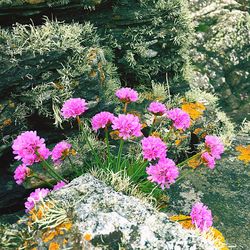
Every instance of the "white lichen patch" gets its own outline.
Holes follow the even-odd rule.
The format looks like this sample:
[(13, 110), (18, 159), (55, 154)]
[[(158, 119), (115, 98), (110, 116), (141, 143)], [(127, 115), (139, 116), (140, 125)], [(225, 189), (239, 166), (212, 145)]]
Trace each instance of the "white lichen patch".
[[(155, 208), (137, 198), (131, 196), (127, 196), (114, 190), (92, 176), (87, 174), (74, 180), (66, 187), (53, 194), (54, 200), (68, 200), (69, 196), (78, 197), (79, 202), (74, 206), (75, 218), (74, 224), (78, 229), (80, 236), (89, 233), (92, 239), (88, 242), (90, 249), (112, 249), (118, 249), (122, 247), (125, 249), (200, 249), (215, 249), (212, 242), (207, 240), (195, 231), (183, 229), (178, 223), (170, 222), (166, 214), (157, 212)], [(82, 244), (87, 244), (83, 239)]]

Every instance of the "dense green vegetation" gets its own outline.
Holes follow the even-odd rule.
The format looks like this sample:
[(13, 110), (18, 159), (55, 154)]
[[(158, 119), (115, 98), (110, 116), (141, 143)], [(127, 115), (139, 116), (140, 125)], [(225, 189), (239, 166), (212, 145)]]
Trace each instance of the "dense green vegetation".
[[(130, 104), (129, 111), (139, 116), (143, 123), (143, 135), (148, 136), (151, 132), (151, 118), (145, 112), (150, 102), (156, 100), (162, 102), (169, 108), (177, 107), (188, 110), (192, 114), (203, 113), (187, 133), (173, 134), (168, 157), (179, 163), (198, 152), (206, 134), (216, 134), (221, 138), (227, 151), (224, 158), (212, 173), (207, 174), (199, 170), (181, 185), (166, 194), (157, 188), (152, 196), (164, 212), (185, 213), (190, 209), (190, 201), (202, 200), (212, 209), (215, 216), (215, 223), (225, 236), (229, 243), (237, 244), (241, 250), (247, 245), (246, 240), (247, 230), (243, 229), (239, 238), (235, 233), (247, 220), (247, 184), (249, 177), (246, 166), (236, 159), (240, 151), (235, 154), (235, 146), (241, 145), (243, 162), (249, 165), (249, 145), (250, 90), (250, 23), (248, 1), (198, 0), (121, 0), (0, 0), (0, 162), (2, 166), (0, 180), (0, 212), (6, 214), (0, 219), (7, 218), (7, 222), (16, 221), (9, 214), (22, 210), (24, 200), (33, 188), (43, 186), (42, 182), (32, 182), (25, 185), (26, 190), (17, 186), (13, 180), (13, 172), (17, 165), (13, 158), (11, 147), (14, 139), (23, 131), (37, 130), (39, 135), (44, 138), (50, 149), (58, 142), (67, 139), (79, 155), (73, 159), (73, 164), (79, 167), (80, 171), (72, 171), (70, 162), (66, 160), (61, 174), (70, 179), (89, 172), (117, 190), (127, 194), (145, 198), (141, 193), (150, 193), (155, 186), (151, 183), (138, 189), (137, 183), (147, 178), (141, 171), (137, 181), (133, 180), (134, 176), (131, 171), (124, 176), (112, 171), (106, 174), (106, 169), (92, 168), (92, 165), (100, 167), (91, 155), (91, 150), (85, 138), (78, 134), (78, 127), (75, 121), (65, 122), (60, 111), (64, 102), (73, 97), (85, 98), (88, 102), (89, 108), (84, 118), (84, 126), (94, 150), (101, 158), (102, 163), (116, 165), (119, 154), (119, 144), (113, 137), (113, 158), (108, 163), (105, 154), (104, 133), (94, 134), (90, 127), (89, 119), (95, 114), (103, 110), (121, 114), (122, 109), (114, 95), (115, 90), (123, 86), (132, 87), (140, 93), (138, 105)], [(125, 145), (126, 160), (120, 164), (127, 169), (135, 167), (142, 166), (141, 151), (138, 141), (130, 146)], [(157, 133), (165, 134), (169, 127), (169, 123), (160, 121)], [(0, 228), (0, 235), (5, 233), (7, 226)], [(193, 106), (205, 108), (201, 111), (193, 110)], [(129, 186), (121, 188), (122, 181)], [(182, 199), (187, 195), (187, 205)], [(223, 205), (217, 197), (224, 201)], [(232, 215), (238, 211), (237, 217)]]

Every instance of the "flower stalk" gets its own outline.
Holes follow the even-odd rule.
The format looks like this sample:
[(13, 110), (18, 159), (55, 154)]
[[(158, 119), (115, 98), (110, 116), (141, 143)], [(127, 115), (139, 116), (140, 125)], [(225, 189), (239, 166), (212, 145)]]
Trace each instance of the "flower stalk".
[(125, 102), (124, 105), (123, 113), (126, 114), (127, 112), (128, 102)]
[(110, 153), (109, 137), (108, 130), (107, 126), (106, 125), (105, 128), (105, 140), (107, 147), (107, 165), (109, 168)]
[(46, 160), (42, 160), (42, 164), (45, 166), (52, 177), (59, 181), (64, 180), (62, 181), (66, 181), (61, 175), (56, 172), (53, 168)]
[(96, 152), (90, 142), (86, 133), (83, 128), (83, 125), (79, 117), (80, 116), (77, 116), (77, 120), (79, 127), (79, 129), (82, 133), (87, 143), (90, 148), (93, 155), (97, 164), (97, 165), (101, 166), (101, 163), (99, 158)]
[(178, 167), (182, 167), (183, 166), (188, 162), (193, 159), (201, 155), (203, 153), (201, 152), (198, 153), (185, 160), (178, 164), (177, 165)]
[(169, 138), (173, 130), (173, 127), (170, 127), (168, 132), (165, 138), (165, 140), (166, 142)]
[(118, 154), (116, 167), (117, 171), (118, 171), (122, 170), (120, 168), (121, 157), (124, 143), (124, 142), (123, 138), (122, 140), (121, 138), (120, 143)]

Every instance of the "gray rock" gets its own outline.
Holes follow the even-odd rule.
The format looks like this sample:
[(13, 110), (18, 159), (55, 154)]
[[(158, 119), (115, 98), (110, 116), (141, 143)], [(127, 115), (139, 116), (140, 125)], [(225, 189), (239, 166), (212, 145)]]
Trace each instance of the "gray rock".
[(220, 102), (226, 112), (237, 122), (241, 122), (245, 116), (249, 119), (250, 78), (249, 71), (250, 62), (249, 58), (250, 52), (249, 46), (250, 38), (250, 27), (249, 4), (245, 1), (223, 0), (189, 0), (196, 32), (193, 43), (193, 49), (191, 49), (191, 57), (194, 65), (194, 74), (192, 84), (208, 91), (214, 91), (221, 98)]
[[(194, 231), (184, 229), (177, 223), (169, 221), (167, 215), (159, 212), (150, 205), (134, 197), (130, 197), (114, 191), (111, 187), (109, 187), (89, 174), (85, 175), (75, 179), (69, 184), (63, 188), (55, 192), (51, 195), (54, 200), (67, 202), (74, 204), (73, 209), (75, 212), (75, 217), (74, 224), (82, 236), (86, 233), (90, 233), (92, 237), (87, 249), (175, 249), (215, 249), (213, 243), (200, 236)], [(82, 241), (81, 245), (85, 244)], [(42, 247), (37, 249), (44, 249)]]
[[(213, 225), (216, 229), (220, 230), (226, 240), (228, 247), (233, 249), (242, 250), (249, 249), (250, 244), (248, 223), (250, 220), (249, 210), (250, 198), (248, 194), (250, 189), (249, 179), (250, 175), (249, 169), (249, 165), (245, 165), (236, 158), (240, 154), (236, 151), (226, 152), (221, 160), (216, 163), (216, 168), (212, 171), (203, 167), (190, 174), (185, 181), (176, 187), (172, 187), (171, 192), (170, 206), (168, 207), (168, 211), (172, 214), (188, 214), (194, 202), (198, 202), (200, 201), (207, 205), (212, 210), (213, 218)], [(250, 142), (250, 138), (246, 124), (246, 131), (237, 136), (232, 146), (232, 149), (239, 145), (248, 145)]]

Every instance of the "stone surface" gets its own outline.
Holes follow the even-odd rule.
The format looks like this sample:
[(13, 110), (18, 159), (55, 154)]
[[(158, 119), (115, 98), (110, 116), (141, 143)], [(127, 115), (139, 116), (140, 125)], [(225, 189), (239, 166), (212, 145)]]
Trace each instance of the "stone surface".
[(250, 220), (249, 209), (250, 200), (248, 194), (250, 189), (249, 182), (250, 176), (249, 169), (249, 165), (245, 165), (236, 158), (238, 153), (234, 151), (235, 146), (240, 144), (249, 145), (250, 141), (249, 135), (244, 134), (244, 136), (239, 135), (230, 149), (231, 152), (226, 152), (221, 160), (216, 164), (216, 168), (212, 171), (204, 167), (190, 174), (184, 182), (177, 186), (173, 186), (170, 191), (171, 192), (170, 197), (171, 197), (169, 211), (172, 211), (172, 214), (187, 214), (191, 209), (193, 202), (201, 201), (204, 203), (212, 210), (214, 222), (214, 226), (221, 231), (225, 238), (228, 246), (238, 250), (244, 250), (248, 249), (250, 245), (249, 234), (249, 229), (248, 225)]
[(245, 116), (249, 119), (250, 115), (250, 71), (249, 73), (250, 63), (249, 57), (250, 53), (250, 26), (249, 5), (248, 1), (220, 0), (190, 0), (190, 7), (195, 25), (195, 35), (191, 55), (194, 66), (194, 78), (191, 84), (214, 92), (220, 96), (221, 100), (220, 102), (224, 110), (226, 111), (238, 122), (243, 120)]
[[(187, 7), (187, 0), (178, 0), (168, 1), (164, 0), (158, 1), (145, 0), (143, 1), (125, 0), (121, 1), (99, 0), (45, 0), (41, 3), (31, 5), (19, 0), (7, 0), (7, 5), (5, 0), (0, 1), (0, 26), (10, 26), (15, 23), (30, 24), (30, 18), (35, 25), (44, 24), (44, 16), (69, 23), (73, 21), (82, 23), (89, 22), (97, 28), (97, 32), (101, 39), (100, 44), (104, 45), (113, 50), (114, 54), (114, 60), (122, 81), (126, 84), (132, 85), (140, 83), (151, 85), (151, 80), (171, 83), (176, 91), (182, 91), (184, 87), (188, 88), (186, 72), (189, 64), (188, 52), (193, 32), (191, 25), (191, 21)], [(58, 62), (62, 58), (57, 58)]]
[[(64, 188), (53, 193), (52, 198), (56, 201), (69, 201), (72, 205), (76, 200), (80, 201), (72, 208), (75, 212), (75, 220), (74, 224), (78, 227), (79, 232), (83, 235), (87, 233), (91, 234), (92, 238), (90, 242), (89, 249), (118, 249), (124, 247), (120, 249), (182, 249), (214, 249), (212, 243), (199, 236), (196, 231), (184, 230), (178, 223), (170, 222), (166, 214), (157, 212), (151, 205), (144, 203), (136, 198), (127, 196), (121, 193), (115, 192), (112, 188), (107, 186), (102, 182), (88, 174), (74, 180)], [(41, 244), (39, 249), (43, 249)]]

